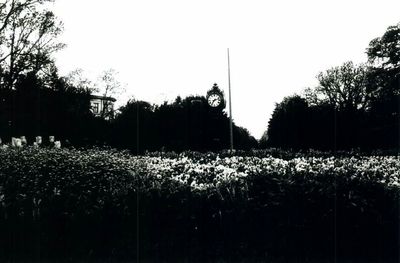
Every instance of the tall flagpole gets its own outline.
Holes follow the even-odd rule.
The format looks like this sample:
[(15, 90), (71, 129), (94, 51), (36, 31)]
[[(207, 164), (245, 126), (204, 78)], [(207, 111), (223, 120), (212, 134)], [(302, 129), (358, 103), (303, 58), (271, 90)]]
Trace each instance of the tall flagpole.
[(230, 131), (230, 151), (232, 154), (233, 150), (233, 132), (232, 115), (232, 110), (231, 93), (231, 87), (230, 70), (230, 61), (229, 48), (227, 49), (228, 59), (228, 74), (229, 92), (229, 107)]

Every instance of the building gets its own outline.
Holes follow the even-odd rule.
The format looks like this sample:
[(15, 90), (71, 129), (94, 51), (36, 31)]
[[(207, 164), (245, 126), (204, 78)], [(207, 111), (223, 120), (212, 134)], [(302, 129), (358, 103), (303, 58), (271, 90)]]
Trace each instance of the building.
[(91, 101), (90, 99), (92, 113), (96, 116), (106, 118), (104, 119), (109, 119), (113, 118), (114, 114), (114, 104), (116, 100), (115, 98), (105, 96), (91, 95)]

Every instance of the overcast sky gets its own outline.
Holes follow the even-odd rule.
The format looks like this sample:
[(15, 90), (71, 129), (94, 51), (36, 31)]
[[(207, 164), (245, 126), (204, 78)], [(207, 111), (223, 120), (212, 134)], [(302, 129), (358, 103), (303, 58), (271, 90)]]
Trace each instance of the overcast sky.
[(80, 67), (86, 76), (93, 79), (103, 71), (113, 67), (118, 73), (119, 81), (126, 84), (126, 93), (120, 99), (120, 104), (131, 97), (157, 104), (165, 100), (172, 101), (176, 96), (205, 95), (215, 82), (228, 94), (227, 48), (230, 47), (233, 118), (236, 124), (245, 127), (258, 139), (266, 129), (268, 121), (276, 103), (286, 96), (301, 92), (306, 87), (312, 87), (317, 84), (315, 76), (320, 72), (349, 60), (359, 63), (366, 61), (365, 49), (373, 38), (381, 36), (388, 26), (400, 23), (400, 0), (382, 0), (378, 1), (362, 0), (306, 1), (204, 0), (198, 1), (176, 0), (56, 0), (53, 11), (64, 22), (65, 30), (60, 40), (68, 46), (56, 55), (57, 65), (63, 75)]

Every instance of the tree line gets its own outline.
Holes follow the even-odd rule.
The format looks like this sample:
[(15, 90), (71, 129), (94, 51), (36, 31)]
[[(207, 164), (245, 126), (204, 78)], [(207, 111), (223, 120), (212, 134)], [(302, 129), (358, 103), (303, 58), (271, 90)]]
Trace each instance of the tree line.
[[(52, 0), (5, 0), (0, 5), (0, 138), (7, 142), (12, 137), (25, 136), (29, 139), (39, 135), (44, 136), (54, 135), (68, 144), (77, 146), (90, 145), (105, 145), (129, 149), (136, 153), (148, 150), (198, 150), (202, 151), (228, 148), (229, 127), (227, 115), (222, 111), (212, 111), (207, 105), (204, 96), (192, 96), (182, 99), (178, 97), (174, 102), (161, 105), (153, 105), (148, 102), (131, 100), (119, 110), (113, 119), (105, 121), (104, 116), (96, 117), (91, 113), (90, 96), (97, 88), (82, 77), (78, 71), (67, 77), (60, 77), (52, 55), (66, 45), (58, 42), (57, 37), (63, 32), (63, 24), (47, 6)], [(234, 125), (234, 134), (237, 148), (246, 149), (257, 146), (257, 142), (246, 129)], [(106, 71), (101, 78), (104, 96), (109, 96), (121, 85), (115, 78), (115, 71)]]
[[(131, 100), (119, 110), (112, 120), (92, 116), (89, 98), (96, 88), (77, 74), (66, 77), (59, 76), (52, 54), (66, 46), (56, 40), (63, 30), (63, 25), (52, 11), (46, 9), (47, 4), (54, 0), (5, 0), (0, 5), (0, 137), (5, 141), (13, 136), (24, 136), (28, 137), (54, 135), (72, 145), (108, 145), (137, 152), (160, 150), (196, 150), (203, 151), (229, 148), (229, 120), (224, 110), (216, 111), (208, 106), (204, 96), (177, 97), (174, 102), (156, 105), (143, 101)], [(306, 149), (337, 150), (357, 148), (364, 149), (394, 149), (399, 147), (400, 63), (400, 25), (390, 26), (382, 36), (372, 40), (367, 49), (368, 61), (360, 65), (348, 62), (318, 74), (319, 86), (307, 89), (302, 95), (289, 96), (276, 105), (263, 138), (258, 143), (245, 128), (233, 125), (234, 146), (238, 149), (274, 147), (296, 149)], [(120, 86), (113, 76), (114, 72), (110, 71), (103, 74), (103, 95), (110, 96), (114, 88)]]
[[(229, 119), (227, 115), (224, 111), (212, 108), (208, 105), (205, 96), (189, 96), (183, 99), (179, 97), (172, 103), (165, 103), (161, 105), (152, 105), (147, 102), (130, 100), (126, 105), (121, 108), (119, 113), (111, 124), (110, 136), (112, 144), (119, 147), (129, 146), (130, 149), (134, 149), (154, 151), (162, 150), (165, 151), (182, 151), (186, 150), (209, 151), (228, 149), (230, 145), (229, 136)], [(258, 146), (257, 140), (249, 134), (248, 130), (233, 124), (233, 135), (236, 149), (249, 150)]]
[(275, 147), (297, 149), (345, 150), (352, 149), (370, 150), (377, 149), (399, 149), (400, 143), (400, 40), (400, 24), (388, 27), (382, 36), (374, 39), (370, 42), (366, 52), (368, 56), (368, 62), (358, 65), (350, 61), (322, 72), (317, 75), (319, 86), (306, 89), (302, 95), (293, 95), (285, 98), (277, 104), (268, 123), (268, 127), (260, 143), (264, 147)]
[[(73, 86), (67, 79), (58, 76), (55, 68), (52, 77), (45, 80), (32, 73), (20, 76), (13, 89), (0, 88), (0, 97), (2, 101), (0, 109), (0, 137), (5, 141), (9, 141), (11, 137), (25, 136), (30, 140), (39, 135), (46, 137), (52, 135), (72, 146), (110, 146), (122, 149), (128, 149), (135, 153), (142, 153), (146, 151), (182, 151), (189, 150), (204, 151), (229, 149), (229, 119), (226, 113), (220, 109), (215, 109), (209, 106), (204, 96), (189, 96), (183, 99), (178, 96), (173, 103), (164, 102), (161, 106), (144, 101), (130, 100), (116, 112), (114, 118), (107, 119), (102, 115), (95, 116), (90, 109), (91, 89)], [(257, 147), (257, 140), (249, 134), (248, 130), (233, 124), (233, 135), (235, 139), (235, 148), (246, 150)], [(51, 82), (50, 88), (45, 84)]]

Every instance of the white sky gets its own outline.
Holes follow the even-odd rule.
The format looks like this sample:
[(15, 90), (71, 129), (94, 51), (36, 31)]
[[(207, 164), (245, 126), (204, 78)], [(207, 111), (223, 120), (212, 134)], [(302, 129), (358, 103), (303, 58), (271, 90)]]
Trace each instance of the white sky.
[(118, 77), (119, 81), (126, 84), (126, 93), (119, 100), (124, 103), (130, 96), (153, 103), (160, 103), (164, 100), (172, 101), (176, 96), (203, 95), (216, 83), (228, 94), (227, 60), (227, 48), (230, 47), (233, 118), (236, 124), (245, 127), (258, 139), (267, 128), (267, 124), (276, 102), (280, 102), (284, 96), (300, 93), (303, 89), (317, 84), (315, 76), (320, 72), (349, 60), (359, 63), (366, 61), (365, 49), (373, 38), (381, 36), (388, 26), (400, 23), (400, 1), (396, 0), (337, 0), (273, 1), (197, 0), (56, 0), (53, 11), (64, 22), (65, 30), (60, 39), (68, 47), (56, 54), (57, 63), (62, 75), (81, 67), (86, 76), (93, 79), (103, 71), (112, 68), (119, 72)]

